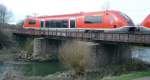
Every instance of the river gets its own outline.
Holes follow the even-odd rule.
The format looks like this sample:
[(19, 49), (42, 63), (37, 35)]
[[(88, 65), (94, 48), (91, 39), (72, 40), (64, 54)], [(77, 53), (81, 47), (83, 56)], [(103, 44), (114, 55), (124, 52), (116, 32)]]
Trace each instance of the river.
[(141, 60), (145, 62), (150, 63), (150, 47), (144, 47), (140, 46), (142, 47), (138, 46), (134, 46), (132, 49), (132, 58), (140, 59)]
[[(16, 61), (10, 61), (8, 62), (0, 62), (0, 78), (5, 72), (10, 71), (12, 71), (17, 73), (18, 74), (24, 75), (27, 76), (46, 76), (50, 74), (52, 74), (58, 72), (63, 72), (65, 69), (62, 64), (61, 64), (57, 62), (24, 62), (20, 61), (22, 62), (18, 61), (20, 62)], [(137, 58), (150, 63), (150, 48), (148, 47), (140, 47), (134, 46), (136, 47), (132, 47), (132, 56), (133, 58)]]
[(0, 76), (1, 76), (7, 71), (12, 71), (16, 73), (17, 74), (19, 74), (27, 76), (44, 76), (58, 72), (64, 71), (64, 68), (60, 63), (56, 62), (18, 62), (12, 61), (14, 62), (3, 62), (5, 63), (1, 62), (0, 65)]

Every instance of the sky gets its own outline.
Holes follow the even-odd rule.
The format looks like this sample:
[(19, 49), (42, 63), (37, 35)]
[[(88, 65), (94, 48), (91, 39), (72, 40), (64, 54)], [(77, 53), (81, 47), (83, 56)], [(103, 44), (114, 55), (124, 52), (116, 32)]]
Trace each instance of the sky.
[(0, 4), (4, 4), (8, 9), (12, 11), (13, 15), (13, 18), (12, 23), (15, 23), (23, 19), (28, 15), (34, 15), (38, 16), (45, 15), (53, 15), (66, 14), (71, 13), (88, 12), (99, 11), (108, 9), (111, 10), (115, 10), (120, 11), (126, 14), (130, 17), (131, 17), (134, 22), (134, 23), (138, 24), (142, 22), (145, 17), (149, 14), (150, 14), (150, 0), (0, 0)]

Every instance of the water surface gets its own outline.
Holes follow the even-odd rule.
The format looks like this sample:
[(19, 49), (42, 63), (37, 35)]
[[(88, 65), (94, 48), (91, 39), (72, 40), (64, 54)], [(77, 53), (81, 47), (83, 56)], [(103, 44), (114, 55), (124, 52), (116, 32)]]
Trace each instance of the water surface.
[(0, 63), (0, 73), (3, 74), (5, 72), (10, 70), (23, 75), (28, 76), (44, 76), (58, 72), (60, 72), (64, 71), (64, 68), (60, 63), (56, 62), (41, 62), (43, 63), (35, 62), (8, 62), (4, 63)]

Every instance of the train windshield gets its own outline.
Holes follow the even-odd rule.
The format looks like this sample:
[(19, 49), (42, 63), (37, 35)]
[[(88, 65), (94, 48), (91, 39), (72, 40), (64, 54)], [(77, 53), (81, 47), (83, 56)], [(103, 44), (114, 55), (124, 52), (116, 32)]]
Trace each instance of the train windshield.
[(134, 26), (134, 24), (132, 20), (131, 21), (130, 17), (123, 13), (119, 14), (122, 16), (127, 20), (128, 26)]

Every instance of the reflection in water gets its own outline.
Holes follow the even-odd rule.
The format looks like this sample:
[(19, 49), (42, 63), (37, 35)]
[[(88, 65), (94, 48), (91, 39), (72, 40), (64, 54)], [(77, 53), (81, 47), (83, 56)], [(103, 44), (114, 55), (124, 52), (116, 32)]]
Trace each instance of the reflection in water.
[(43, 63), (38, 63), (32, 62), (26, 63), (26, 62), (22, 64), (22, 62), (17, 63), (19, 62), (13, 62), (13, 65), (12, 63), (8, 63), (0, 64), (0, 74), (1, 72), (0, 76), (6, 71), (12, 70), (11, 71), (13, 70), (13, 72), (17, 72), (15, 73), (20, 74), (28, 76), (45, 76), (49, 74), (52, 74), (56, 72), (60, 72), (64, 70), (64, 69), (60, 63), (54, 63), (56, 62), (47, 63), (49, 62), (45, 63), (47, 62)]
[(146, 62), (150, 63), (150, 47), (133, 47), (132, 52), (132, 57), (135, 58), (139, 59)]

